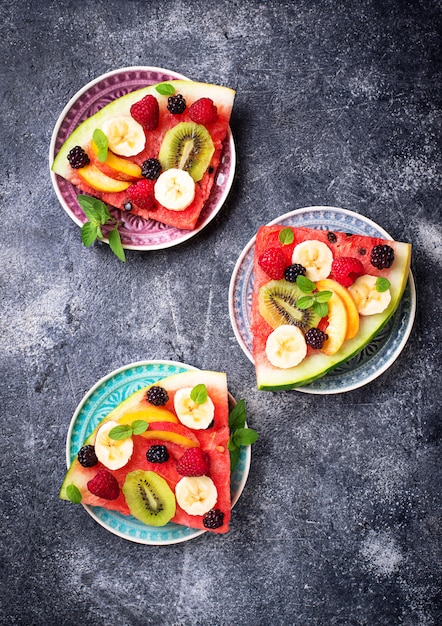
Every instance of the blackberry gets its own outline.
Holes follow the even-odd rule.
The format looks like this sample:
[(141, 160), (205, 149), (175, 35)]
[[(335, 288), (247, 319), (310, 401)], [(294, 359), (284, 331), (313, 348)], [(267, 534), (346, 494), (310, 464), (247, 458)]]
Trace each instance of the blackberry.
[(337, 238), (336, 234), (330, 231), (327, 233), (327, 237), (330, 243), (335, 243), (337, 242)]
[(169, 398), (167, 391), (163, 388), (159, 386), (153, 386), (146, 392), (146, 398), (149, 403), (155, 406), (164, 406), (167, 402)]
[(146, 457), (149, 462), (154, 463), (163, 463), (169, 460), (169, 454), (167, 449), (165, 445), (153, 445), (146, 451)]
[(124, 204), (124, 210), (127, 211), (131, 211), (133, 207), (131, 202), (130, 201), (126, 201)]
[(203, 524), (206, 528), (211, 529), (216, 529), (222, 526), (224, 522), (224, 518), (225, 514), (219, 509), (211, 509), (204, 515), (203, 520)]
[(181, 94), (176, 94), (178, 95), (168, 97), (168, 103), (167, 108), (171, 114), (179, 114), (183, 113), (186, 108), (186, 102)]
[(67, 156), (69, 162), (72, 168), (79, 169), (89, 164), (90, 160), (88, 155), (81, 146), (76, 146), (70, 150)]
[(297, 277), (301, 275), (306, 275), (306, 268), (300, 264), (292, 264), (285, 269), (284, 273), (284, 277), (286, 281), (292, 282), (296, 282)]
[(149, 158), (142, 163), (142, 176), (148, 179), (152, 180), (156, 180), (159, 176), (161, 172), (161, 165), (158, 159), (154, 158)]
[(324, 343), (328, 339), (328, 335), (324, 332), (317, 328), (310, 328), (305, 334), (305, 338), (307, 345), (308, 345), (315, 349), (321, 349)]
[(383, 244), (385, 245), (378, 245), (373, 248), (371, 252), (370, 261), (372, 265), (378, 269), (385, 269), (390, 268), (393, 263), (394, 259), (394, 250), (389, 245)]
[(79, 451), (77, 457), (80, 464), (81, 465), (86, 468), (95, 466), (99, 462), (95, 453), (95, 449), (93, 445), (84, 445)]

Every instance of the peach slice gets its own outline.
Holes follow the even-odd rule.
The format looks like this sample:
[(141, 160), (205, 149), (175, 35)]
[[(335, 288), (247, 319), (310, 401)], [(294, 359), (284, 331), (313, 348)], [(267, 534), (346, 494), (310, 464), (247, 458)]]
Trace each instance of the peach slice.
[(126, 190), (130, 186), (131, 182), (118, 180), (110, 177), (105, 174), (92, 163), (84, 167), (76, 170), (76, 172), (80, 179), (95, 190), (105, 192), (118, 192)]
[(346, 309), (347, 315), (347, 330), (345, 339), (350, 339), (356, 336), (359, 330), (359, 322), (360, 320), (358, 310), (355, 302), (348, 289), (336, 281), (329, 279), (324, 279), (317, 282), (316, 286), (319, 291), (326, 290), (336, 293), (342, 300)]
[(121, 424), (130, 424), (134, 421), (139, 420), (143, 420), (148, 423), (159, 422), (179, 423), (179, 421), (175, 414), (163, 407), (158, 407), (152, 406), (125, 413), (117, 420)]
[(109, 150), (108, 149), (106, 160), (103, 162), (98, 159), (98, 149), (93, 140), (90, 145), (89, 153), (93, 164), (106, 175), (112, 178), (119, 180), (133, 182), (142, 178), (141, 168), (138, 164), (118, 156)]
[[(346, 308), (342, 299), (335, 291), (328, 302), (328, 324), (325, 330), (329, 338), (324, 343), (321, 352), (329, 356), (333, 355), (339, 351), (345, 340), (347, 332), (347, 313)], [(318, 281), (316, 284), (317, 286), (322, 281)]]
[(199, 447), (200, 444), (196, 441), (193, 441), (185, 436), (178, 433), (166, 430), (151, 430), (149, 429), (140, 435), (146, 439), (153, 440), (162, 440), (171, 442), (175, 443), (185, 448)]

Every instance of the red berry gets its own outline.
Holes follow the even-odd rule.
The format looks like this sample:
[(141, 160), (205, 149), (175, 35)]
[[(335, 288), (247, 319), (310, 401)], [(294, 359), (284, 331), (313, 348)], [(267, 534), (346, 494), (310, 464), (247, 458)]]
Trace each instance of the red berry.
[(155, 199), (154, 198), (154, 189), (155, 181), (150, 179), (144, 179), (132, 184), (128, 187), (126, 194), (131, 202), (132, 202), (142, 209), (149, 210), (153, 208)]
[(342, 257), (334, 260), (332, 264), (332, 274), (335, 280), (344, 286), (348, 287), (348, 286), (352, 285), (357, 278), (364, 273), (364, 267), (360, 260), (353, 257)]
[(103, 469), (98, 472), (93, 479), (90, 480), (87, 484), (88, 490), (93, 494), (101, 498), (109, 500), (114, 500), (118, 498), (120, 490), (117, 480), (109, 471)]
[(154, 130), (157, 128), (159, 120), (159, 107), (158, 102), (154, 96), (150, 95), (146, 95), (143, 99), (133, 104), (130, 109), (131, 116), (146, 130)]
[(188, 112), (189, 116), (194, 122), (205, 125), (210, 124), (216, 122), (218, 117), (217, 108), (213, 102), (210, 98), (201, 98), (196, 101), (189, 107)]
[(177, 471), (184, 476), (201, 476), (208, 473), (210, 466), (210, 458), (207, 452), (203, 451), (198, 447), (187, 449), (186, 451), (177, 462)]
[(267, 273), (270, 278), (277, 280), (284, 278), (284, 272), (286, 268), (286, 263), (284, 255), (281, 249), (277, 248), (269, 248), (258, 258), (258, 263), (263, 270)]

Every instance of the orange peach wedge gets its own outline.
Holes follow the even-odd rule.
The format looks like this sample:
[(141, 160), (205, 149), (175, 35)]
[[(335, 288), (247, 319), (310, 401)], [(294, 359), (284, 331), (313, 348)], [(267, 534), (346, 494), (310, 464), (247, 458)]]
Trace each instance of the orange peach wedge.
[(351, 339), (357, 335), (359, 328), (359, 314), (354, 300), (347, 288), (336, 281), (329, 279), (324, 279), (317, 282), (316, 286), (319, 291), (326, 290), (331, 291), (339, 296), (342, 300), (346, 309), (347, 315), (347, 329), (345, 339)]
[(143, 420), (148, 423), (159, 422), (180, 423), (174, 413), (163, 407), (150, 406), (152, 407), (141, 408), (133, 411), (130, 411), (122, 415), (117, 421), (121, 424), (130, 424), (134, 421), (139, 420)]
[(91, 156), (93, 164), (106, 175), (114, 179), (133, 182), (141, 178), (142, 178), (141, 167), (137, 164), (124, 158), (118, 156), (109, 150), (108, 151), (105, 161), (103, 162), (98, 159), (98, 149), (94, 141), (91, 142), (89, 152)]
[[(347, 312), (343, 301), (339, 295), (334, 291), (332, 296), (328, 302), (328, 325), (325, 331), (329, 337), (324, 343), (321, 352), (329, 357), (339, 351), (345, 340), (347, 331)], [(319, 281), (315, 284), (317, 285), (323, 281)]]
[(76, 172), (80, 179), (95, 190), (103, 192), (118, 192), (126, 190), (131, 183), (127, 181), (123, 181), (112, 178), (105, 174), (92, 163), (76, 170)]

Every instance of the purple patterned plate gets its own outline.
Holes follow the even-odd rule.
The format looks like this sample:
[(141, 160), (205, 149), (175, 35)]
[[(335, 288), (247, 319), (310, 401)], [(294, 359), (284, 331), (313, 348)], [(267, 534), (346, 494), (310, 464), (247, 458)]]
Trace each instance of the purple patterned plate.
[[(56, 124), (52, 135), (49, 154), (49, 167), (51, 168), (55, 156), (66, 139), (78, 125), (111, 101), (130, 92), (155, 83), (176, 79), (191, 80), (181, 74), (161, 68), (139, 66), (141, 67), (129, 67), (109, 72), (88, 83), (71, 99), (63, 110)], [(194, 236), (206, 226), (219, 212), (228, 194), (233, 181), (236, 161), (235, 147), (232, 135), (229, 129), (214, 186), (200, 216), (195, 229), (191, 231), (178, 229), (152, 220), (148, 220), (112, 208), (112, 213), (117, 213), (123, 225), (119, 228), (123, 245), (126, 249), (143, 250), (162, 249), (176, 245)], [(51, 171), (51, 177), (55, 192), (61, 204), (72, 220), (80, 226), (87, 220), (77, 201), (78, 190), (69, 182)]]

